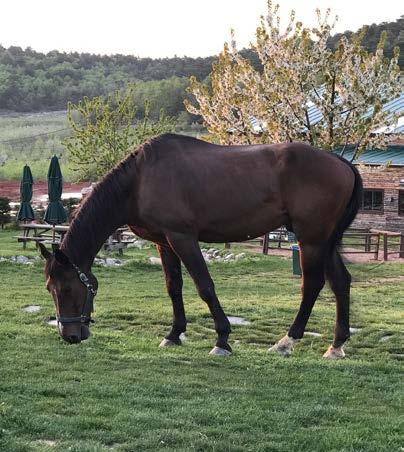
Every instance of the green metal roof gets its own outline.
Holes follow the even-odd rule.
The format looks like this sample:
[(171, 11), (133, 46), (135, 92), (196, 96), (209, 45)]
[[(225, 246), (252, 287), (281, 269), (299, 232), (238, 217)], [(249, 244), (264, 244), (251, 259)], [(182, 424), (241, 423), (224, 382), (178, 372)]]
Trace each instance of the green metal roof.
[[(404, 90), (399, 96), (385, 103), (382, 108), (383, 112), (388, 112), (388, 119), (392, 119), (391, 118), (393, 114), (399, 114), (400, 116), (404, 116)], [(308, 110), (309, 120), (311, 124), (315, 124), (322, 120), (323, 114), (319, 111), (315, 105), (311, 105)], [(402, 124), (398, 124), (388, 132), (391, 133), (398, 134), (403, 132), (404, 128)], [(373, 108), (371, 106), (365, 114), (364, 117), (370, 116), (373, 112)], [(320, 96), (322, 96), (325, 90), (324, 85), (322, 85), (318, 91)], [(336, 103), (341, 103), (341, 100), (337, 97)]]
[[(404, 145), (391, 145), (384, 149), (374, 149), (366, 150), (352, 163), (363, 163), (369, 165), (382, 165), (388, 163), (392, 166), (404, 166)], [(343, 157), (350, 161), (352, 158), (353, 152), (353, 148), (351, 145), (344, 153)]]

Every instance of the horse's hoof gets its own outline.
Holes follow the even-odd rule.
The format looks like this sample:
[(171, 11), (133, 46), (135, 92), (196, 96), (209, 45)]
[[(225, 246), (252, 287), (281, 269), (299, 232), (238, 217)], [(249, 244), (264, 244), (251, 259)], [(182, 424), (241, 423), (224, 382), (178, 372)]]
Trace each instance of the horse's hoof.
[(332, 344), (324, 354), (322, 358), (335, 360), (337, 359), (341, 359), (345, 357), (345, 353), (342, 347), (333, 347)]
[(216, 356), (227, 356), (231, 355), (231, 352), (228, 350), (215, 346), (209, 353), (209, 355)]
[(268, 352), (273, 353), (275, 352), (283, 356), (289, 356), (291, 353), (293, 349), (294, 344), (297, 340), (292, 338), (287, 335), (280, 340), (278, 342), (268, 349)]
[(159, 347), (171, 347), (181, 345), (181, 343), (177, 343), (173, 341), (169, 340), (171, 339), (164, 338), (159, 345)]

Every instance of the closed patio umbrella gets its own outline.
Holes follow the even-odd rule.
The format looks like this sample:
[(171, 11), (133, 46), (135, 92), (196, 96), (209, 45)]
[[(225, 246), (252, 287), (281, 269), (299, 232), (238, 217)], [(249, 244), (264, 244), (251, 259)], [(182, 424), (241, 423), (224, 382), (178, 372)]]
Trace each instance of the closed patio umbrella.
[[(66, 213), (61, 201), (63, 182), (62, 174), (60, 168), (58, 158), (53, 155), (48, 172), (48, 191), (49, 203), (45, 212), (44, 219), (46, 222), (53, 225), (64, 223), (66, 221), (67, 217)], [(55, 232), (53, 229), (53, 242), (55, 238)]]
[(18, 221), (32, 221), (35, 217), (32, 207), (30, 203), (32, 199), (32, 191), (33, 179), (31, 171), (29, 166), (25, 165), (23, 169), (23, 174), (20, 186), (20, 206), (17, 217)]

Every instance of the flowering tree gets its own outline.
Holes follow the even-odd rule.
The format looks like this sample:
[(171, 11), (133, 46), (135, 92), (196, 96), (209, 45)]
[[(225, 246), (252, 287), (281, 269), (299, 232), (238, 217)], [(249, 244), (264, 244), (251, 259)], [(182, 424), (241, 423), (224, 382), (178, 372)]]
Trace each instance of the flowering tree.
[[(196, 105), (186, 101), (186, 107), (190, 113), (201, 115), (208, 130), (217, 141), (228, 144), (282, 142), (300, 140), (325, 149), (345, 148), (349, 143), (355, 145), (355, 157), (368, 146), (384, 146), (388, 139), (387, 134), (372, 134), (375, 129), (394, 124), (397, 118), (383, 110), (383, 104), (398, 95), (400, 91), (398, 56), (398, 47), (390, 61), (382, 55), (386, 35), (382, 35), (375, 54), (368, 53), (361, 45), (364, 33), (354, 35), (352, 39), (342, 37), (336, 50), (332, 51), (327, 44), (336, 23), (330, 20), (330, 9), (323, 15), (317, 10), (318, 26), (309, 29), (296, 20), (294, 11), (291, 12), (288, 24), (283, 32), (280, 27), (279, 5), (274, 6), (269, 0), (267, 16), (261, 16), (261, 22), (256, 31), (256, 39), (252, 47), (258, 55), (262, 68), (258, 71), (238, 52), (233, 33), (230, 44), (226, 43), (218, 61), (212, 66), (211, 86), (191, 78), (189, 91), (196, 98)], [(252, 121), (252, 117), (257, 118), (261, 127), (259, 131)]]

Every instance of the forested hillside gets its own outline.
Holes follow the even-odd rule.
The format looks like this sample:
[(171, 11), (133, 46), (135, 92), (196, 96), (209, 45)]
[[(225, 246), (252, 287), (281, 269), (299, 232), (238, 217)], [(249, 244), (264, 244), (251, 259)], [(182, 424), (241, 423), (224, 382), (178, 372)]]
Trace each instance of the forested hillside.
[[(364, 47), (371, 52), (375, 52), (378, 43), (382, 32), (385, 31), (387, 35), (384, 51), (385, 55), (390, 58), (393, 56), (393, 50), (396, 46), (400, 48), (400, 55), (399, 64), (402, 71), (404, 68), (404, 15), (394, 22), (385, 23), (368, 25), (363, 27), (359, 30), (366, 30), (363, 42)], [(335, 48), (335, 47), (342, 35), (349, 37), (354, 33), (351, 31), (346, 31), (343, 33), (339, 33), (333, 36), (332, 40), (329, 43), (331, 48)]]
[[(134, 56), (116, 55), (109, 56), (84, 53), (63, 53), (56, 50), (45, 54), (27, 48), (13, 47), (5, 48), (0, 45), (0, 110), (9, 110), (23, 112), (28, 112), (65, 109), (68, 101), (76, 102), (84, 96), (92, 97), (109, 93), (130, 81), (144, 81), (139, 87), (140, 98), (144, 98), (146, 94), (154, 98), (154, 109), (165, 108), (168, 114), (177, 115), (184, 110), (182, 103), (189, 76), (194, 75), (199, 79), (204, 79), (210, 72), (215, 57), (199, 58), (180, 57), (159, 59), (139, 58)], [(395, 22), (370, 25), (365, 36), (364, 46), (373, 52), (383, 29), (387, 31), (386, 54), (390, 57), (395, 44), (401, 47), (400, 66), (404, 68), (404, 16)], [(247, 50), (243, 52), (256, 64), (257, 60), (252, 51)], [(329, 43), (333, 48), (342, 34), (338, 34)], [(353, 32), (347, 31), (344, 35), (349, 35)]]
[(83, 53), (64, 53), (53, 51), (46, 54), (40, 53), (28, 48), (24, 50), (19, 47), (13, 47), (5, 48), (0, 46), (0, 109), (7, 109), (17, 111), (32, 111), (65, 109), (68, 101), (76, 102), (86, 95), (90, 97), (98, 95), (106, 94), (130, 81), (157, 81), (165, 79), (180, 80), (196, 74), (199, 78), (204, 78), (208, 75), (214, 57), (204, 58), (176, 58), (154, 59), (120, 55), (105, 56)]

